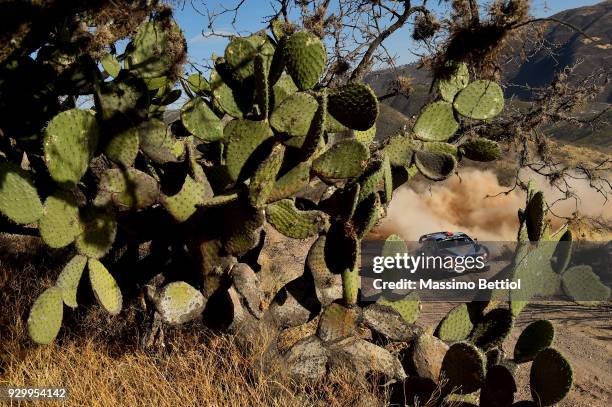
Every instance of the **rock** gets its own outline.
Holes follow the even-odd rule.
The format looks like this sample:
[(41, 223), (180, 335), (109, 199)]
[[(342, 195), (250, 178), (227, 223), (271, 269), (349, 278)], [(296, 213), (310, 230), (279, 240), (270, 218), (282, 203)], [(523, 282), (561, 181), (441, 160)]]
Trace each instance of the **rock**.
[(442, 361), (449, 347), (446, 343), (437, 338), (423, 332), (414, 342), (411, 357), (411, 364), (418, 376), (435, 380), (439, 377)]
[(328, 358), (328, 351), (323, 345), (321, 340), (315, 336), (309, 336), (296, 343), (285, 355), (285, 362), (287, 366), (287, 370), (290, 375), (298, 379), (315, 380), (320, 378), (326, 374), (326, 369)]
[(316, 317), (305, 324), (284, 329), (279, 334), (277, 340), (277, 347), (279, 352), (284, 353), (292, 347), (299, 341), (309, 336), (316, 335), (317, 330), (319, 323), (320, 317)]
[(330, 362), (333, 364), (347, 364), (361, 374), (366, 375), (369, 373), (380, 374), (400, 380), (406, 379), (406, 374), (399, 360), (385, 349), (360, 338), (354, 337), (349, 337), (338, 341), (330, 342), (327, 346), (330, 351)]
[(303, 276), (290, 282), (278, 292), (270, 306), (269, 311), (274, 317), (277, 323), (280, 328), (292, 327), (304, 324), (318, 315), (320, 311), (320, 303), (316, 298), (312, 281)]
[(263, 316), (263, 312), (265, 308), (264, 294), (260, 287), (259, 279), (255, 272), (252, 270), (250, 266), (244, 263), (238, 263), (232, 267), (230, 274), (235, 289), (244, 299), (244, 301), (252, 315), (259, 319)]
[(180, 281), (170, 283), (163, 287), (159, 295), (155, 297), (157, 309), (163, 322), (173, 325), (178, 325), (192, 320), (202, 315), (206, 304), (206, 300), (201, 292), (185, 282)]
[(372, 304), (363, 310), (363, 323), (374, 332), (392, 341), (411, 341), (423, 332), (422, 328), (414, 324), (408, 324), (397, 311), (387, 306), (376, 304)]
[(356, 307), (349, 308), (337, 303), (333, 303), (326, 308), (322, 314), (320, 320), (317, 334), (322, 341), (326, 342), (341, 339), (353, 335), (355, 331), (360, 313), (360, 308)]

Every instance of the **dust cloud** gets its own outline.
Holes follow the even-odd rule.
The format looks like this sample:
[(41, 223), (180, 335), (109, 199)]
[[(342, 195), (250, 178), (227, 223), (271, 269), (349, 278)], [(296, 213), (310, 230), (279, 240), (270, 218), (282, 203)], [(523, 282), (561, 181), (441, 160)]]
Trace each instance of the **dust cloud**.
[[(509, 189), (500, 185), (493, 171), (468, 168), (460, 170), (460, 176), (454, 176), (443, 182), (430, 184), (420, 183), (409, 184), (396, 190), (391, 203), (388, 208), (387, 216), (374, 232), (374, 237), (383, 238), (395, 232), (407, 240), (417, 240), (423, 234), (439, 231), (461, 231), (482, 241), (516, 241), (518, 226), (517, 210), (525, 206), (525, 193), (521, 190), (517, 189), (507, 194), (499, 194)], [(591, 216), (601, 216), (612, 220), (612, 202), (605, 203), (604, 198), (588, 186), (586, 182), (579, 180), (572, 180), (571, 185), (580, 198), (578, 209), (581, 214)], [(561, 197), (561, 193), (549, 185), (544, 178), (536, 175), (522, 173), (521, 179), (532, 178), (545, 194), (547, 201), (551, 203)], [(554, 204), (553, 211), (557, 216), (569, 216), (576, 211), (576, 203), (573, 199)], [(553, 218), (553, 229), (558, 227), (565, 221)]]

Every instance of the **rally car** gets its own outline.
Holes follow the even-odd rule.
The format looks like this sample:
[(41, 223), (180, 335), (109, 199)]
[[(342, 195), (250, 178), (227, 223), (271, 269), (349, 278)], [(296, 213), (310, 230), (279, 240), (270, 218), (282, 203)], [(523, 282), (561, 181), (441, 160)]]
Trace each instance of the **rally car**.
[[(422, 253), (426, 256), (438, 256), (447, 259), (448, 257), (457, 258), (461, 257), (466, 258), (470, 257), (475, 259), (479, 259), (478, 264), (484, 266), (461, 270), (454, 266), (446, 269), (449, 271), (464, 272), (481, 272), (489, 270), (489, 249), (485, 246), (479, 243), (463, 232), (454, 232), (446, 231), (444, 232), (438, 232), (422, 235), (419, 239)], [(461, 262), (465, 264), (464, 258)]]

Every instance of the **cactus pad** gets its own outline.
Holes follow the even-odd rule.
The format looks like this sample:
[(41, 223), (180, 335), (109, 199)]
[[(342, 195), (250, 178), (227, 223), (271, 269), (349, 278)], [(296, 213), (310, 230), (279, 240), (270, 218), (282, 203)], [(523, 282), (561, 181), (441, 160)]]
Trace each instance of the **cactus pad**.
[(310, 127), (311, 123), (319, 105), (314, 97), (306, 93), (299, 92), (287, 97), (273, 112), (270, 119), (270, 124), (278, 133), (285, 133), (295, 137), (302, 137), (306, 136)]
[(249, 200), (252, 206), (257, 207), (262, 207), (268, 200), (275, 186), (276, 177), (284, 159), (285, 147), (280, 144), (274, 147), (270, 155), (259, 166), (251, 180), (249, 186)]
[(156, 305), (163, 321), (170, 324), (175, 325), (181, 324), (189, 321), (199, 316), (203, 312), (206, 302), (204, 296), (196, 289), (187, 283), (182, 281), (178, 281), (165, 285), (160, 293), (158, 301)]
[(451, 310), (438, 325), (436, 329), (435, 335), (439, 338), (445, 341), (460, 341), (466, 339), (472, 330), (473, 326), (468, 309), (467, 304), (461, 304)]
[(76, 246), (79, 253), (88, 257), (96, 259), (104, 256), (110, 249), (115, 239), (117, 228), (115, 217), (113, 213), (95, 211), (87, 214), (81, 220), (81, 228), (82, 232), (76, 239)]
[(411, 164), (415, 148), (417, 147), (415, 141), (403, 135), (400, 135), (389, 138), (383, 150), (386, 156), (389, 158), (391, 166), (395, 167), (406, 166)]
[(152, 160), (157, 163), (162, 164), (179, 161), (177, 156), (183, 155), (176, 152), (177, 143), (184, 144), (175, 139), (170, 130), (162, 121), (155, 119), (150, 119), (141, 124), (139, 131), (140, 147), (145, 154)]
[(453, 108), (449, 102), (441, 101), (436, 101), (425, 106), (419, 115), (413, 129), (416, 136), (420, 139), (426, 141), (445, 141), (452, 137), (459, 128), (459, 124), (454, 117)]
[(226, 125), (224, 132), (224, 136), (228, 143), (226, 151), (226, 164), (229, 177), (234, 180), (237, 180), (251, 169), (246, 164), (260, 146), (273, 137), (273, 133), (267, 122), (261, 121), (239, 120), (233, 120)]
[(573, 236), (571, 230), (567, 229), (560, 238), (554, 252), (555, 260), (553, 267), (554, 271), (558, 273), (562, 273), (567, 267), (571, 259), (572, 245)]
[(545, 226), (545, 221), (546, 203), (544, 197), (543, 192), (539, 191), (535, 193), (529, 201), (525, 209), (525, 218), (528, 236), (530, 241), (539, 241)]
[(470, 341), (485, 352), (502, 344), (503, 342), (510, 333), (513, 326), (513, 317), (511, 311), (507, 309), (498, 308), (490, 311), (481, 319), (475, 327), (470, 336)]
[(441, 97), (446, 101), (452, 103), (457, 93), (466, 87), (469, 82), (469, 73), (467, 65), (464, 63), (459, 63), (456, 67), (455, 72), (448, 78), (437, 80), (437, 87)]
[(573, 381), (573, 372), (569, 363), (566, 359), (560, 352), (553, 348), (548, 348), (539, 352), (532, 364), (530, 374), (530, 379), (531, 393), (534, 400), (542, 406), (549, 406), (557, 403), (566, 397), (572, 387)]
[(341, 275), (342, 279), (343, 298), (346, 305), (350, 306), (357, 303), (360, 282), (359, 269), (357, 265), (356, 267), (352, 268), (348, 268), (343, 271)]
[(282, 75), (278, 80), (272, 87), (272, 91), (271, 96), (275, 107), (279, 106), (285, 99), (294, 94), (298, 91), (297, 87), (289, 75)]
[(462, 115), (473, 119), (482, 120), (487, 120), (493, 118), (502, 111), (504, 104), (504, 97), (502, 89), (497, 83), (486, 80), (478, 80), (471, 83), (465, 88), (458, 93), (454, 100), (453, 105), (456, 111)]
[(65, 247), (74, 241), (75, 237), (80, 233), (79, 214), (79, 209), (73, 196), (69, 192), (58, 191), (46, 199), (43, 211), (43, 215), (39, 222), (39, 231), (42, 238), (49, 247), (56, 248)]
[(181, 120), (185, 128), (196, 137), (205, 142), (211, 142), (219, 140), (223, 138), (223, 127), (221, 121), (201, 98), (196, 97), (185, 104), (181, 109)]
[(93, 114), (86, 110), (72, 109), (60, 113), (51, 120), (46, 129), (44, 140), (44, 150), (45, 160), (51, 177), (60, 184), (77, 184), (87, 170), (91, 159), (98, 143), (99, 133), (99, 127)]
[(480, 395), (480, 407), (508, 407), (514, 402), (514, 395), (518, 390), (514, 376), (512, 371), (503, 365), (495, 365), (488, 369), (485, 380)]
[(289, 197), (298, 192), (308, 184), (310, 180), (310, 171), (312, 163), (309, 160), (298, 164), (282, 175), (275, 182), (273, 190), (268, 198), (268, 202), (272, 202)]
[(382, 210), (380, 198), (378, 194), (371, 194), (361, 202), (357, 206), (351, 221), (355, 229), (358, 238), (363, 239), (377, 223), (382, 214)]
[(593, 272), (591, 267), (586, 265), (582, 265), (569, 268), (562, 274), (562, 286), (565, 293), (573, 300), (578, 302), (595, 303), (608, 300), (610, 296), (610, 288), (602, 283), (598, 275)]
[(173, 58), (175, 58), (176, 51), (172, 49), (178, 43), (184, 43), (185, 41), (181, 31), (176, 24), (172, 21), (170, 25), (166, 26), (161, 22), (156, 22), (150, 21), (141, 24), (132, 42), (132, 50), (128, 56), (129, 66), (130, 70), (135, 70), (142, 78), (154, 78), (163, 76), (174, 64)]
[(107, 157), (114, 162), (126, 166), (131, 166), (133, 165), (139, 150), (139, 137), (138, 128), (130, 127), (114, 135), (108, 142), (104, 148), (104, 152)]
[(210, 91), (210, 85), (206, 79), (200, 73), (196, 72), (189, 75), (186, 82), (188, 87), (194, 92), (199, 95), (199, 94)]
[(461, 144), (459, 148), (462, 156), (474, 161), (486, 162), (493, 161), (500, 158), (502, 153), (499, 144), (494, 141), (479, 137), (474, 139), (469, 140)]
[(346, 307), (338, 303), (332, 303), (322, 312), (317, 333), (319, 337), (325, 342), (341, 339), (352, 335), (356, 328), (359, 315), (357, 309)]
[(462, 394), (469, 394), (479, 389), (483, 384), (485, 377), (485, 362), (483, 354), (477, 348), (470, 344), (461, 342), (451, 345), (443, 359), (440, 374), (440, 378), (446, 378), (448, 381), (445, 387), (447, 391)]
[(449, 143), (443, 142), (424, 142), (422, 146), (423, 151), (438, 153), (446, 153), (451, 155), (457, 159), (459, 159), (459, 155), (458, 148), (454, 145)]
[(43, 206), (41, 202), (36, 189), (28, 173), (15, 165), (7, 163), (0, 163), (0, 213), (1, 213), (15, 223), (26, 224), (37, 221), (43, 213)]
[(211, 82), (213, 101), (213, 105), (216, 109), (233, 117), (238, 118), (242, 118), (248, 111), (247, 105), (248, 97), (246, 93), (242, 96), (236, 92), (221, 80), (219, 74), (213, 70), (211, 74)]
[(56, 287), (51, 287), (46, 290), (37, 298), (32, 307), (27, 321), (28, 331), (29, 335), (33, 341), (39, 344), (49, 344), (55, 339), (60, 329), (63, 316), (62, 289)]
[(105, 72), (110, 76), (114, 78), (117, 77), (121, 69), (121, 65), (115, 56), (109, 53), (104, 56), (104, 57), (99, 60)]
[(418, 318), (420, 310), (420, 303), (418, 295), (416, 293), (412, 293), (407, 296), (399, 300), (388, 300), (384, 298), (380, 299), (376, 302), (382, 305), (388, 306), (398, 311), (405, 321), (410, 324), (415, 323)]
[(312, 167), (314, 173), (326, 179), (339, 179), (350, 178), (358, 176), (362, 173), (370, 156), (369, 151), (363, 144), (355, 140), (350, 139), (341, 141), (335, 144), (323, 154), (314, 160)]
[(121, 120), (133, 118), (142, 118), (149, 106), (150, 102), (147, 86), (142, 79), (126, 71), (122, 71), (120, 75), (111, 82), (103, 82), (100, 86), (95, 98), (97, 113), (105, 120), (111, 120), (113, 123)]
[(553, 324), (547, 320), (539, 320), (530, 324), (523, 330), (516, 343), (514, 350), (514, 361), (517, 363), (524, 363), (533, 360), (539, 352), (551, 346), (554, 340), (555, 332)]
[(327, 58), (325, 48), (320, 39), (313, 34), (307, 31), (300, 31), (290, 36), (284, 45), (283, 50), (283, 57), (287, 71), (293, 80), (298, 89), (303, 90), (311, 89), (318, 81), (325, 69)]
[(108, 313), (112, 315), (116, 315), (119, 314), (122, 308), (122, 294), (115, 280), (102, 263), (95, 259), (90, 258), (88, 262), (89, 278), (92, 289), (97, 300)]
[(436, 181), (440, 181), (449, 177), (455, 170), (457, 163), (454, 157), (447, 153), (441, 153), (422, 151), (417, 151), (414, 156), (416, 168), (427, 178)]
[(148, 174), (133, 168), (128, 168), (127, 170), (115, 169), (111, 169), (106, 171), (101, 178), (99, 186), (99, 190), (94, 203), (99, 206), (101, 206), (112, 203), (118, 210), (143, 209), (152, 205), (157, 202), (159, 195), (159, 186), (156, 180)]
[(170, 213), (175, 220), (179, 222), (183, 222), (190, 218), (196, 211), (197, 206), (203, 204), (207, 198), (212, 198), (206, 196), (207, 192), (205, 185), (194, 180), (191, 176), (187, 176), (181, 189), (178, 193), (172, 196), (168, 196), (162, 195), (161, 201), (166, 210)]
[(354, 132), (355, 139), (361, 142), (366, 146), (370, 146), (374, 140), (376, 135), (376, 125), (375, 125), (370, 128), (364, 131), (356, 130)]
[(369, 129), (374, 126), (379, 113), (379, 109), (378, 100), (371, 88), (367, 85), (359, 83), (352, 83), (335, 88), (329, 93), (329, 104), (328, 108), (331, 115), (343, 125), (354, 130), (359, 130), (364, 131)]
[(87, 257), (80, 255), (76, 255), (67, 263), (58, 277), (56, 282), (56, 286), (61, 289), (63, 301), (67, 306), (74, 308), (78, 307), (77, 298), (77, 289), (87, 262)]
[(257, 52), (256, 48), (248, 38), (242, 37), (233, 37), (230, 41), (225, 50), (224, 58), (227, 64), (231, 70), (232, 76), (236, 81), (241, 82), (252, 76), (254, 71), (253, 64), (253, 59)]
[(297, 239), (303, 239), (315, 235), (321, 231), (327, 229), (329, 225), (329, 221), (327, 215), (320, 211), (315, 210), (309, 211), (302, 211), (297, 209), (293, 200), (289, 199), (283, 199), (267, 206), (266, 215), (268, 222), (277, 230), (286, 236)]

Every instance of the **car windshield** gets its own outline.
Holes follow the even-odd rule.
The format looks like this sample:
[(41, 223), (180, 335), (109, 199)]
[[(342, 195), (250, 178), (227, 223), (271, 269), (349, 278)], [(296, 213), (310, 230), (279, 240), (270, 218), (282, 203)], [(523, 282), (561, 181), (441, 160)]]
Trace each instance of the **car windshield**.
[(441, 241), (438, 242), (438, 248), (441, 249), (450, 249), (459, 248), (463, 246), (471, 246), (472, 242), (468, 239), (463, 237), (461, 238), (449, 239)]

